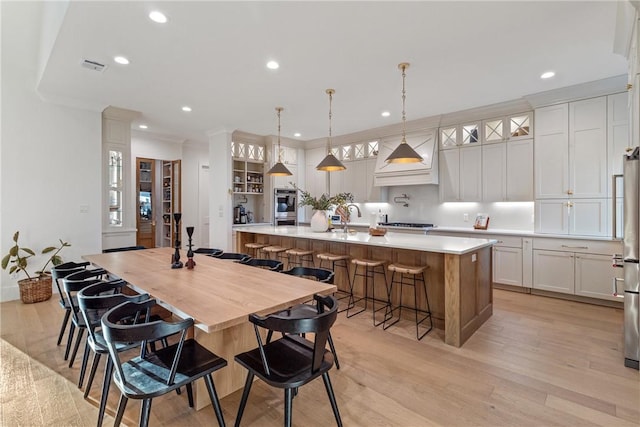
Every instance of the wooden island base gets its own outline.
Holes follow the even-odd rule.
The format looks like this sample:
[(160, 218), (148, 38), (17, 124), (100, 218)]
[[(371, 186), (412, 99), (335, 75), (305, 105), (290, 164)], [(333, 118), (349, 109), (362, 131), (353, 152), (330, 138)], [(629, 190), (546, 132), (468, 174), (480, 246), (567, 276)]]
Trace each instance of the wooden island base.
[[(353, 258), (357, 257), (411, 265), (425, 265), (429, 267), (425, 272), (430, 306), (435, 327), (445, 330), (445, 344), (460, 347), (492, 314), (492, 261), (491, 243), (462, 254), (447, 253), (392, 247), (388, 244), (393, 238), (378, 241), (361, 236), (362, 243), (331, 233), (316, 233), (306, 238), (288, 235), (279, 235), (275, 230), (272, 234), (259, 232), (255, 229), (237, 231), (236, 249), (243, 248), (246, 243), (255, 242), (314, 250), (315, 253), (328, 252), (339, 254), (347, 254)], [(349, 290), (349, 280), (342, 267), (336, 270), (335, 283), (339, 290), (345, 291)], [(364, 288), (362, 278), (355, 278), (354, 292), (361, 296)], [(391, 298), (394, 305), (398, 304), (399, 294), (399, 287), (395, 287)], [(412, 304), (413, 292), (404, 291), (405, 304)], [(385, 294), (384, 286), (381, 281), (376, 286), (376, 296)], [(414, 236), (427, 240), (430, 236)], [(390, 283), (391, 276), (387, 270), (387, 277)], [(350, 264), (350, 276), (353, 271)], [(425, 297), (419, 294), (419, 300)]]

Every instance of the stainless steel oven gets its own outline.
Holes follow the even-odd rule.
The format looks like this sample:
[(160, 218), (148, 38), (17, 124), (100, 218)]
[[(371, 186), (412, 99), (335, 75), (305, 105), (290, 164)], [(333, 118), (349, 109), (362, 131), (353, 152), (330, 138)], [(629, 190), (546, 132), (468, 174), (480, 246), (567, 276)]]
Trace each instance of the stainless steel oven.
[(274, 222), (276, 226), (287, 225), (297, 225), (297, 190), (291, 189), (275, 189), (274, 204)]

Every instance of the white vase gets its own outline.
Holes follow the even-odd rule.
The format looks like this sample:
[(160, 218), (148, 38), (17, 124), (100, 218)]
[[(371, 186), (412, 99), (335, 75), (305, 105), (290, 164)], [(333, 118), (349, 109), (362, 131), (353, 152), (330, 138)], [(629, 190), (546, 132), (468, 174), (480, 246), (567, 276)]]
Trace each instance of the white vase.
[(326, 211), (316, 210), (311, 218), (310, 225), (313, 232), (325, 232), (328, 228), (328, 223)]

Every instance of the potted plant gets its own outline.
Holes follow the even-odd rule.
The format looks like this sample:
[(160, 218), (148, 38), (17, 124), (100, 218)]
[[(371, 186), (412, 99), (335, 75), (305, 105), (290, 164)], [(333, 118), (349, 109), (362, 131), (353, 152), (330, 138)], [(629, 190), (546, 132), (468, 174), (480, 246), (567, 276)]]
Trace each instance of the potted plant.
[(13, 236), (14, 245), (9, 249), (9, 253), (4, 256), (1, 263), (3, 271), (10, 265), (9, 274), (24, 272), (27, 278), (18, 280), (21, 299), (24, 303), (33, 303), (48, 300), (52, 294), (52, 286), (51, 277), (47, 268), (50, 263), (54, 266), (58, 265), (62, 263), (62, 259), (59, 254), (64, 247), (72, 246), (68, 243), (60, 240), (60, 245), (56, 247), (52, 246), (47, 247), (42, 250), (40, 254), (52, 254), (47, 258), (43, 267), (31, 275), (28, 270), (29, 258), (35, 256), (35, 252), (28, 248), (19, 246), (18, 240), (19, 236), (19, 232), (17, 230)]
[(309, 206), (315, 211), (311, 219), (311, 227), (313, 232), (322, 232), (326, 231), (328, 227), (327, 212), (328, 211), (335, 207), (345, 206), (349, 202), (353, 202), (353, 197), (351, 193), (339, 193), (333, 196), (324, 193), (318, 198), (313, 196), (307, 191), (302, 190), (292, 183), (295, 189), (300, 192), (300, 206)]

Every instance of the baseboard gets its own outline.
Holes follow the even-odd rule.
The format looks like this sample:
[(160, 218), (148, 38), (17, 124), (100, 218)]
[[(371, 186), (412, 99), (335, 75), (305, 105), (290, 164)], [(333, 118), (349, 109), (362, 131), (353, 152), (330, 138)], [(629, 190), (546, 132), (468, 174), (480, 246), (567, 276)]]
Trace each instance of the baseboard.
[(16, 300), (20, 299), (20, 294), (18, 284), (10, 286), (2, 286), (0, 289), (0, 302), (4, 302)]
[(536, 295), (543, 296), (572, 301), (591, 304), (622, 309), (624, 308), (624, 304), (622, 301), (620, 302), (588, 297), (581, 296), (561, 293), (543, 290), (535, 289), (531, 288), (531, 295)]
[(530, 294), (531, 292), (531, 288), (521, 286), (517, 286), (509, 285), (498, 283), (493, 283), (493, 287), (494, 289), (498, 289), (516, 292)]

